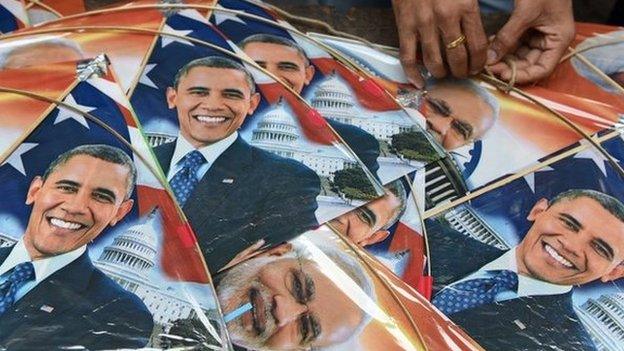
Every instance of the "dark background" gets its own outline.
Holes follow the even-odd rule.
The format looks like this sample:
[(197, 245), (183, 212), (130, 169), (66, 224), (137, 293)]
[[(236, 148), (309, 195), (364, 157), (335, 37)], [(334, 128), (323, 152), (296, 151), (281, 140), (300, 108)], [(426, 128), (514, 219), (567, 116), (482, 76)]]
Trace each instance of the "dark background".
[[(265, 2), (275, 5), (295, 15), (319, 19), (329, 24), (337, 30), (346, 32), (363, 37), (373, 42), (398, 47), (398, 40), (390, 0), (265, 0)], [(584, 22), (607, 23), (615, 25), (624, 25), (624, 0), (574, 0), (574, 9), (576, 21)], [(506, 22), (507, 14), (491, 14), (483, 18), (487, 33), (492, 34)], [(112, 0), (85, 0), (86, 7), (90, 10), (113, 4), (120, 4), (126, 1)], [(325, 32), (321, 27), (289, 21), (303, 31)]]

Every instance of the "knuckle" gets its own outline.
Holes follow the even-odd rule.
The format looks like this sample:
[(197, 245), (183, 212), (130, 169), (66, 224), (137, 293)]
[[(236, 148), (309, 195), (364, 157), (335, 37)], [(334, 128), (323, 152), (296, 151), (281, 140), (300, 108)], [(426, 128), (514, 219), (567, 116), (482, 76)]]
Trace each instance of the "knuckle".
[(404, 65), (412, 65), (416, 64), (416, 58), (414, 55), (408, 54), (401, 54), (399, 58), (401, 63)]
[(429, 62), (431, 66), (436, 68), (440, 68), (443, 66), (443, 62), (441, 58), (439, 57), (434, 57), (429, 60)]
[(467, 56), (465, 52), (459, 52), (453, 55), (449, 55), (448, 60), (451, 67), (452, 69), (453, 67), (460, 68), (458, 67), (466, 64), (467, 60)]
[(471, 45), (471, 56), (473, 56), (484, 55), (488, 48), (488, 44), (487, 41), (483, 40), (478, 40)]
[(504, 46), (507, 47), (511, 47), (513, 44), (513, 37), (505, 32), (500, 32), (497, 37), (498, 42)]
[(416, 20), (420, 26), (433, 26), (435, 23), (435, 18), (434, 14), (430, 11), (419, 11), (416, 16)]

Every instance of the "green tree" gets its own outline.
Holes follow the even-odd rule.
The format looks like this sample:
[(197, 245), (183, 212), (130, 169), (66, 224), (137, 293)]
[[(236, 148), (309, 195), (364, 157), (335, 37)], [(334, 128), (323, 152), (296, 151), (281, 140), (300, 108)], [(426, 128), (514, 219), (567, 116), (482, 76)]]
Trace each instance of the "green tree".
[(418, 131), (408, 131), (393, 135), (391, 141), (392, 146), (399, 154), (408, 159), (423, 162), (429, 162), (437, 160), (438, 156), (434, 148), (432, 147), (424, 134)]
[(374, 188), (366, 176), (365, 172), (360, 168), (348, 168), (334, 172), (334, 184), (338, 189), (342, 193), (349, 198), (353, 199), (368, 200), (376, 198), (377, 196)]

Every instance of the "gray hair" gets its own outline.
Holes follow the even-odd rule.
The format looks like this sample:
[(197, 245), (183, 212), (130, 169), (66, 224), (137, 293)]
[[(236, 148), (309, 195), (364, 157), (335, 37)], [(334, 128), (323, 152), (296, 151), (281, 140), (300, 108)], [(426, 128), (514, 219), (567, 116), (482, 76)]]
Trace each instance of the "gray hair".
[(73, 157), (81, 155), (86, 155), (108, 162), (124, 166), (128, 168), (129, 174), (127, 184), (126, 196), (125, 199), (127, 199), (131, 196), (135, 186), (137, 177), (137, 170), (132, 160), (125, 152), (118, 148), (103, 144), (92, 144), (88, 145), (82, 145), (67, 151), (60, 155), (53, 161), (49, 165), (42, 177), (43, 181), (44, 181), (59, 167), (67, 163)]
[(173, 88), (177, 90), (181, 79), (187, 75), (193, 68), (198, 67), (218, 68), (238, 70), (243, 73), (251, 91), (251, 95), (255, 93), (255, 82), (250, 72), (241, 64), (229, 58), (218, 56), (211, 56), (207, 57), (196, 59), (185, 64), (175, 75), (173, 83)]
[(245, 46), (251, 43), (266, 43), (285, 46), (295, 49), (303, 58), (305, 62), (306, 66), (309, 65), (309, 61), (305, 52), (301, 46), (294, 41), (290, 39), (271, 34), (259, 33), (261, 34), (255, 34), (245, 38), (237, 44), (240, 48), (244, 50)]
[[(309, 240), (321, 251), (344, 273), (372, 300), (376, 302), (376, 296), (374, 284), (371, 278), (362, 265), (350, 252), (339, 249), (337, 245), (332, 243), (333, 238), (329, 238), (323, 233), (311, 232), (304, 237)], [(314, 348), (314, 350), (334, 350), (353, 349), (348, 347), (358, 343), (358, 338), (372, 319), (372, 317), (363, 311), (362, 319), (348, 339), (337, 345), (321, 348)], [(309, 259), (311, 255), (306, 246), (301, 244), (297, 239), (290, 242), (293, 246), (294, 255), (300, 258)]]
[(24, 51), (29, 51), (37, 47), (54, 46), (65, 47), (77, 53), (80, 58), (84, 58), (84, 52), (78, 43), (69, 39), (61, 37), (46, 37), (39, 40), (24, 41), (23, 39), (12, 43), (16, 45), (4, 46), (0, 45), (0, 69), (4, 68), (11, 55)]
[(571, 189), (559, 194), (549, 201), (549, 207), (559, 202), (566, 200), (571, 200), (584, 197), (592, 199), (598, 203), (606, 210), (622, 222), (624, 222), (624, 206), (621, 201), (612, 196), (606, 194), (598, 191), (587, 189)]
[(500, 105), (498, 101), (495, 96), (486, 89), (476, 82), (470, 79), (462, 79), (451, 77), (447, 77), (443, 79), (431, 79), (427, 80), (427, 87), (433, 87), (439, 85), (450, 85), (459, 87), (464, 89), (476, 95), (483, 101), (491, 108), (493, 112), (493, 116), (495, 121), (497, 120), (500, 114)]
[(390, 220), (380, 229), (387, 230), (395, 224), (400, 218), (404, 212), (406, 208), (407, 204), (407, 193), (404, 185), (401, 179), (399, 179), (384, 186), (387, 191), (396, 197), (400, 203), (399, 205), (395, 210), (393, 215)]

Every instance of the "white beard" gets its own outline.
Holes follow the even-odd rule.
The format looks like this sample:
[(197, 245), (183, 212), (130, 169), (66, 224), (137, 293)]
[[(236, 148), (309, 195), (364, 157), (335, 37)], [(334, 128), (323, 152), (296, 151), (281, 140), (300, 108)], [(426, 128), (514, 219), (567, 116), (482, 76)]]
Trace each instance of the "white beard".
[(271, 312), (273, 308), (273, 301), (271, 292), (259, 281), (257, 277), (260, 270), (266, 265), (276, 261), (276, 258), (261, 256), (249, 260), (240, 264), (236, 265), (229, 270), (223, 273), (218, 285), (215, 287), (219, 301), (225, 313), (230, 312), (250, 301), (249, 300), (249, 292), (251, 288), (258, 289), (266, 307), (264, 311), (255, 311), (255, 313), (265, 313), (264, 319), (266, 322), (265, 327), (265, 331), (257, 336), (254, 330), (250, 331), (245, 329), (240, 318), (231, 321), (227, 323), (227, 328), (234, 344), (247, 348), (257, 350), (267, 349), (265, 345), (268, 339), (277, 329), (276, 322)]

